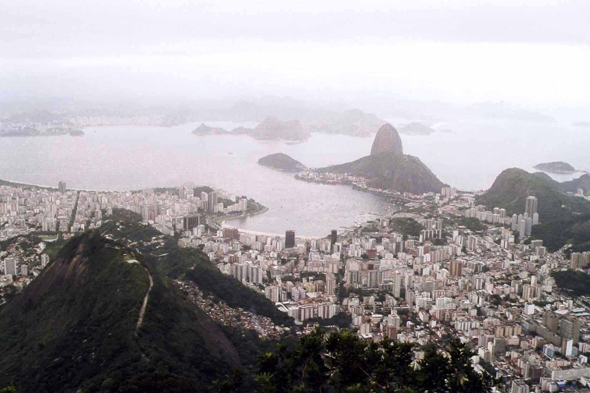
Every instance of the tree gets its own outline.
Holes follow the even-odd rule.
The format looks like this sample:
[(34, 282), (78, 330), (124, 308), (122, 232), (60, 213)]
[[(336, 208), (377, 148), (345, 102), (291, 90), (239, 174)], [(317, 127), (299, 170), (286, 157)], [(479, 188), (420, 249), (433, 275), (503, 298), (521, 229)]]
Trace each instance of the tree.
[(448, 393), (455, 392), (491, 392), (495, 381), (487, 374), (479, 375), (471, 365), (472, 352), (457, 340), (450, 341), (448, 353), (443, 352), (432, 345), (426, 348), (425, 357), (414, 367), (414, 344), (399, 343), (386, 338), (377, 343), (371, 343), (360, 338), (354, 333), (344, 330), (327, 335), (324, 330), (319, 328), (307, 336), (301, 337), (294, 347), (290, 349), (280, 344), (275, 352), (267, 352), (260, 357), (258, 373), (256, 379), (260, 392), (282, 392), (286, 393), (303, 392), (413, 392), (422, 391)]
[(12, 385), (5, 387), (1, 389), (0, 388), (0, 393), (16, 393), (17, 391), (16, 386), (15, 388), (14, 384), (10, 384)]
[(482, 375), (478, 374), (473, 368), (471, 362), (471, 358), (476, 354), (462, 344), (456, 339), (451, 342), (449, 354), (450, 355), (449, 366), (450, 373), (448, 376), (448, 384), (451, 392), (457, 392), (474, 393), (479, 392), (483, 393), (492, 392), (493, 380), (486, 372)]

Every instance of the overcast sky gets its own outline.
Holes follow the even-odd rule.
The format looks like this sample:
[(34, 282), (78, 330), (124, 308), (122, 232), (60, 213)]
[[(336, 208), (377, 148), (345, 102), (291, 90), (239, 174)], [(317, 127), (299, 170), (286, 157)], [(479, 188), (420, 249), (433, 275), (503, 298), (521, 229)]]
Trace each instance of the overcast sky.
[(48, 96), (102, 98), (116, 97), (209, 98), (237, 95), (292, 95), (296, 97), (335, 100), (371, 95), (397, 98), (465, 103), (504, 100), (522, 104), (590, 106), (590, 0), (479, 1), (475, 0), (339, 1), (270, 1), (108, 0), (2, 0), (0, 6), (0, 91), (4, 99), (12, 97)]

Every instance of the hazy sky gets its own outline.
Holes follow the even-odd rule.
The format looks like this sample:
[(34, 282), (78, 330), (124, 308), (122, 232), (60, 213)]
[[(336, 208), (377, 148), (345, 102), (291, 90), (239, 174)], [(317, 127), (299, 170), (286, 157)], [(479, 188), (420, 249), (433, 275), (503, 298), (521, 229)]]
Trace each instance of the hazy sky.
[(169, 98), (215, 98), (224, 96), (273, 94), (333, 100), (375, 96), (463, 103), (504, 100), (524, 104), (590, 106), (590, 0), (479, 1), (475, 0), (339, 1), (275, 1), (103, 0), (1, 0), (0, 11), (0, 94), (3, 98), (35, 96), (69, 96), (96, 98), (141, 96)]

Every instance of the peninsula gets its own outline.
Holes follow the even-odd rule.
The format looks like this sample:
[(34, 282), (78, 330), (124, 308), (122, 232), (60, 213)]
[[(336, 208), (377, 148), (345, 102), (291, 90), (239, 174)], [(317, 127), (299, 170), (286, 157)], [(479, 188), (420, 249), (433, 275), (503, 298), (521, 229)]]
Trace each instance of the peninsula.
[(374, 189), (378, 191), (394, 191), (400, 193), (422, 194), (429, 192), (439, 192), (444, 185), (429, 168), (416, 157), (404, 154), (401, 139), (396, 129), (389, 124), (385, 124), (379, 130), (372, 145), (371, 154), (352, 162), (327, 167), (297, 175), (296, 178), (301, 180), (332, 184), (352, 184), (363, 189)]

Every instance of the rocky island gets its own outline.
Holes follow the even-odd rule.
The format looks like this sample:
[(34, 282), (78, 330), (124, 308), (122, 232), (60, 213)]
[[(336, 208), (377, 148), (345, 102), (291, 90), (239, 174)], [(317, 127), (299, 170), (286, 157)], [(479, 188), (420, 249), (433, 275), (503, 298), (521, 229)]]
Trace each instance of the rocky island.
[(263, 140), (283, 140), (291, 142), (303, 142), (310, 138), (309, 130), (303, 126), (301, 122), (297, 120), (281, 121), (273, 117), (268, 117), (253, 129), (242, 127), (238, 127), (231, 131), (228, 131), (220, 127), (210, 127), (203, 123), (191, 133), (196, 136), (219, 135), (248, 135), (256, 139)]
[(287, 172), (301, 172), (307, 169), (302, 163), (283, 153), (276, 153), (274, 154), (268, 155), (259, 159), (257, 164), (271, 168), (282, 171)]
[(380, 191), (390, 191), (401, 193), (421, 194), (429, 192), (439, 192), (444, 185), (428, 167), (421, 162), (419, 158), (404, 154), (401, 139), (396, 129), (389, 124), (385, 124), (379, 130), (373, 143), (370, 155), (349, 163), (331, 166), (307, 172), (296, 177), (301, 180), (312, 181), (333, 184), (352, 184), (359, 188)]
[(191, 134), (199, 136), (216, 135), (249, 135), (252, 133), (253, 129), (248, 128), (244, 127), (238, 127), (231, 131), (228, 131), (223, 128), (219, 127), (212, 127), (205, 124), (201, 122), (201, 125), (195, 129)]
[(535, 169), (545, 172), (556, 174), (572, 174), (578, 172), (573, 166), (569, 164), (564, 162), (558, 161), (559, 162), (542, 163), (534, 166), (534, 170)]
[(417, 122), (412, 122), (400, 128), (399, 132), (403, 134), (415, 136), (419, 136), (430, 135), (437, 131), (421, 123)]
[(194, 135), (206, 136), (207, 135), (222, 135), (227, 134), (230, 132), (220, 127), (211, 127), (205, 124), (206, 123), (201, 123), (201, 125), (195, 129), (192, 133)]
[(252, 135), (255, 139), (270, 140), (284, 140), (296, 142), (303, 142), (310, 138), (310, 132), (304, 127), (300, 121), (296, 120), (282, 121), (273, 117), (268, 117), (253, 129)]

